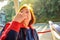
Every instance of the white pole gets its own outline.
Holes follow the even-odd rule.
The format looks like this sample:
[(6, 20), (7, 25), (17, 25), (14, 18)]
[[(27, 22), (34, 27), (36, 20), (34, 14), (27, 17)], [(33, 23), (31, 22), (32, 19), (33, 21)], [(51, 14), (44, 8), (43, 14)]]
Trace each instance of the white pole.
[(16, 14), (17, 14), (19, 8), (19, 4), (18, 0), (14, 0), (14, 6)]

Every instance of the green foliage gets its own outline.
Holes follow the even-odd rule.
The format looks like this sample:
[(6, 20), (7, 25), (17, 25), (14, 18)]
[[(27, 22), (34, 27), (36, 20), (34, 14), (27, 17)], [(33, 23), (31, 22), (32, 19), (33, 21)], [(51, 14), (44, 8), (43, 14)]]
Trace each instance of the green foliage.
[[(37, 20), (40, 20), (36, 22), (46, 22), (50, 20), (54, 21), (60, 21), (59, 18), (60, 20), (59, 15), (60, 17), (60, 0), (39, 0), (35, 2), (34, 7), (34, 11), (36, 15)], [(58, 20), (56, 20), (56, 19), (57, 19)]]
[(9, 1), (7, 5), (2, 8), (2, 10), (4, 10), (6, 14), (6, 22), (11, 21), (13, 16), (15, 15), (14, 5), (13, 1)]

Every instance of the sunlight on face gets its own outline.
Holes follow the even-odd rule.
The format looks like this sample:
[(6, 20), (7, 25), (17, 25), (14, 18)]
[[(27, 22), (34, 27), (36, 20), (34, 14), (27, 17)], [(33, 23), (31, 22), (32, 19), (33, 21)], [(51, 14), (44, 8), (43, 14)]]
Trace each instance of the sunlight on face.
[(31, 20), (31, 14), (29, 9), (27, 8), (23, 8), (21, 11), (21, 13), (26, 13), (27, 15), (27, 17), (25, 21), (26, 21), (26, 22)]

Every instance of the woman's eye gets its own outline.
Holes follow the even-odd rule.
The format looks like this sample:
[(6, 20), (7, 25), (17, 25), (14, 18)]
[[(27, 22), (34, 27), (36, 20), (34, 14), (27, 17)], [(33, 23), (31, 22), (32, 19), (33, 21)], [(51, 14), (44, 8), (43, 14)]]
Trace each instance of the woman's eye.
[(30, 13), (28, 11), (25, 13)]

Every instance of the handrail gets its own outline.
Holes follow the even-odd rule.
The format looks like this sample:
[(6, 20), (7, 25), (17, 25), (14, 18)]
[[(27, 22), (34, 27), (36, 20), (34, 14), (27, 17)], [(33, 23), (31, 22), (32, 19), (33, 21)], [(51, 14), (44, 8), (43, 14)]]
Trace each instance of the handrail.
[(54, 40), (56, 40), (55, 33), (55, 31), (51, 28), (55, 26), (52, 25), (55, 24), (51, 21), (49, 21), (49, 24), (51, 32), (53, 39)]
[[(51, 21), (49, 21), (49, 23), (51, 31), (53, 38), (53, 40), (55, 40), (57, 39), (55, 38), (60, 39), (60, 36), (56, 31), (55, 32), (56, 28), (60, 27), (60, 26), (59, 26), (55, 24)], [(53, 30), (54, 27), (55, 30)]]
[(42, 32), (38, 32), (38, 34), (42, 34), (47, 33), (52, 31), (50, 30), (46, 30)]
[(53, 31), (56, 38), (60, 39), (60, 36), (57, 32)]
[(54, 40), (56, 40), (52, 27), (50, 26), (51, 31), (53, 39)]

